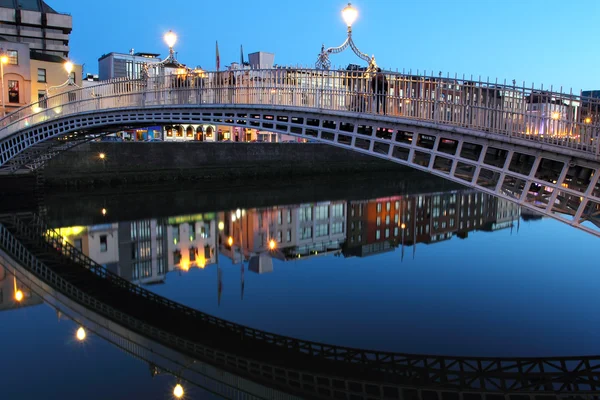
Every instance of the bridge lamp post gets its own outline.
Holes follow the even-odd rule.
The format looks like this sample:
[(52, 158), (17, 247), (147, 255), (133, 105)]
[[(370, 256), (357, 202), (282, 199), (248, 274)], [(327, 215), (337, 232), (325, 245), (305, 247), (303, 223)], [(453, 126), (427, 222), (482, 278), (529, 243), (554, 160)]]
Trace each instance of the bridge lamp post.
[(366, 54), (361, 52), (353, 41), (352, 34), (352, 27), (358, 16), (358, 10), (349, 3), (342, 11), (342, 17), (347, 26), (347, 37), (343, 44), (339, 46), (325, 49), (324, 45), (322, 46), (321, 51), (318, 57), (316, 65), (317, 69), (328, 69), (331, 67), (331, 63), (329, 59), (329, 54), (336, 54), (342, 52), (349, 46), (358, 57), (369, 63), (369, 71), (376, 70), (377, 68), (374, 56), (370, 57)]
[(164, 36), (164, 40), (167, 45), (169, 48), (169, 56), (162, 62), (164, 63), (171, 62), (175, 62), (174, 47), (177, 41), (177, 35), (171, 30), (169, 30)]

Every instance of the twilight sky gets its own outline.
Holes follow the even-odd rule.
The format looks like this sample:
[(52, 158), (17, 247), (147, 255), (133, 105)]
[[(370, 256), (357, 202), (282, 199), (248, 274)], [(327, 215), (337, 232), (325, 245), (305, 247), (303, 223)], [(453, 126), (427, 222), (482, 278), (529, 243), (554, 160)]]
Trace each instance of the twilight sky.
[[(353, 4), (360, 12), (353, 29), (355, 41), (362, 52), (375, 55), (379, 66), (392, 69), (439, 71), (494, 78), (521, 83), (560, 87), (565, 90), (600, 89), (598, 38), (600, 34), (600, 0), (356, 0)], [(276, 64), (313, 66), (322, 43), (327, 47), (340, 45), (345, 39), (346, 29), (339, 13), (346, 3), (342, 0), (268, 0), (248, 1), (239, 0), (219, 1), (173, 0), (158, 3), (141, 1), (105, 0), (92, 8), (89, 2), (68, 0), (46, 0), (54, 9), (72, 14), (74, 28), (71, 37), (71, 58), (78, 63), (85, 63), (84, 72), (98, 73), (97, 60), (103, 53), (136, 51), (161, 53), (161, 58), (166, 56), (168, 50), (161, 37), (170, 28), (178, 34), (179, 40), (175, 47), (181, 62), (211, 70), (215, 69), (215, 43), (218, 39), (222, 67), (240, 59), (240, 44), (246, 53), (258, 51), (274, 52)], [(343, 53), (331, 57), (333, 65), (362, 62), (348, 49)]]

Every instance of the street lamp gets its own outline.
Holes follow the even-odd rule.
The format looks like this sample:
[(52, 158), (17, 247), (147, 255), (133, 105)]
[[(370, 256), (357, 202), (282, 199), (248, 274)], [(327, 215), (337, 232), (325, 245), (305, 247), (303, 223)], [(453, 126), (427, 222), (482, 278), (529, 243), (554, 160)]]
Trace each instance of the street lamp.
[(6, 113), (5, 103), (4, 78), (4, 65), (8, 63), (9, 60), (7, 55), (3, 54), (0, 57), (0, 89), (2, 92), (1, 98), (2, 104), (2, 116), (5, 117)]
[(72, 73), (74, 69), (74, 64), (70, 61), (68, 60), (67, 59), (63, 65), (64, 68), (67, 73), (67, 79), (63, 84), (55, 86), (50, 87), (46, 89), (46, 95), (48, 98), (50, 90), (54, 90), (59, 89), (65, 87), (72, 86), (79, 87), (75, 82), (73, 78)]
[(268, 247), (269, 245), (269, 250), (271, 250), (272, 251), (276, 249), (277, 244), (275, 240), (273, 239), (272, 238), (269, 242)]
[(331, 63), (329, 59), (329, 54), (334, 54), (342, 52), (349, 46), (358, 57), (369, 63), (369, 69), (376, 69), (375, 56), (370, 57), (366, 54), (361, 52), (353, 41), (352, 36), (352, 26), (358, 16), (358, 10), (349, 3), (342, 11), (342, 17), (347, 26), (347, 37), (343, 44), (339, 46), (325, 49), (323, 44), (316, 63), (316, 68), (321, 69), (328, 69), (331, 67)]

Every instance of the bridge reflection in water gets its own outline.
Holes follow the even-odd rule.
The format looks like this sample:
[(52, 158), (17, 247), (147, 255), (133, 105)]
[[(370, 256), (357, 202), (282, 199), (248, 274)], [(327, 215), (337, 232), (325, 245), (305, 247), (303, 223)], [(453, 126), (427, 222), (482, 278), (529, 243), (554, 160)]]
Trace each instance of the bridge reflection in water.
[[(114, 249), (136, 250), (140, 256), (128, 268), (118, 265), (110, 267), (135, 283), (150, 283), (165, 280), (166, 271), (218, 264), (219, 252), (237, 262), (246, 259), (256, 272), (268, 272), (269, 263), (264, 258), (296, 259), (327, 252), (348, 256), (365, 256), (397, 247), (405, 248), (421, 242), (435, 243), (456, 235), (465, 238), (471, 230), (518, 229), (519, 209), (485, 194), (467, 190), (453, 190), (448, 192), (405, 196), (386, 196), (370, 201), (336, 201), (210, 213), (90, 226), (63, 228), (55, 232), (33, 215), (15, 215), (1, 218), (0, 237), (3, 264), (15, 269), (22, 286), (59, 300), (65, 312), (105, 337), (152, 363), (151, 371), (167, 371), (180, 378), (206, 386), (221, 385), (225, 397), (232, 396), (230, 388), (264, 398), (292, 396), (316, 398), (494, 398), (498, 395), (537, 397), (592, 397), (600, 394), (598, 384), (599, 357), (506, 358), (453, 357), (382, 352), (311, 342), (273, 334), (225, 321), (186, 307), (151, 293), (98, 265), (70, 243), (75, 244), (87, 253), (108, 253)], [(287, 239), (287, 227), (293, 232), (311, 232), (311, 237)], [(145, 248), (148, 237), (155, 249), (148, 258)], [(204, 377), (198, 378), (196, 368), (213, 379), (209, 384)], [(276, 250), (268, 248), (271, 237), (277, 242)], [(164, 262), (161, 270), (158, 253)]]

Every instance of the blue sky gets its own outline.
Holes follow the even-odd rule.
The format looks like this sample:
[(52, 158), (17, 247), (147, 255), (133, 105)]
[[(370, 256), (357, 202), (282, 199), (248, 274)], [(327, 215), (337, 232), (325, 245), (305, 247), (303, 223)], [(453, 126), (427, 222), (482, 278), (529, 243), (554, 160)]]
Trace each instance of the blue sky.
[[(600, 89), (600, 54), (597, 43), (600, 36), (600, 0), (561, 1), (557, 0), (358, 0), (352, 3), (359, 9), (359, 17), (354, 26), (354, 38), (361, 51), (375, 55), (380, 66), (392, 69), (439, 71), (494, 78), (522, 83), (575, 89)], [(180, 36), (176, 47), (181, 61), (191, 66), (201, 65), (205, 69), (215, 69), (215, 43), (218, 39), (222, 66), (239, 60), (240, 44), (245, 52), (266, 51), (276, 53), (275, 62), (281, 65), (313, 65), (322, 43), (328, 46), (338, 46), (345, 38), (345, 26), (339, 13), (345, 5), (344, 0), (261, 0), (252, 2), (238, 0), (220, 1), (191, 1), (173, 0), (159, 4), (139, 1), (105, 0), (92, 8), (89, 3), (70, 0), (47, 0), (53, 8), (73, 15), (72, 58), (76, 63), (85, 63), (85, 72), (97, 72), (97, 58), (110, 51), (127, 52), (132, 48), (138, 51), (168, 53), (161, 36), (171, 28)], [(341, 65), (359, 61), (349, 49), (332, 57), (332, 64)]]

